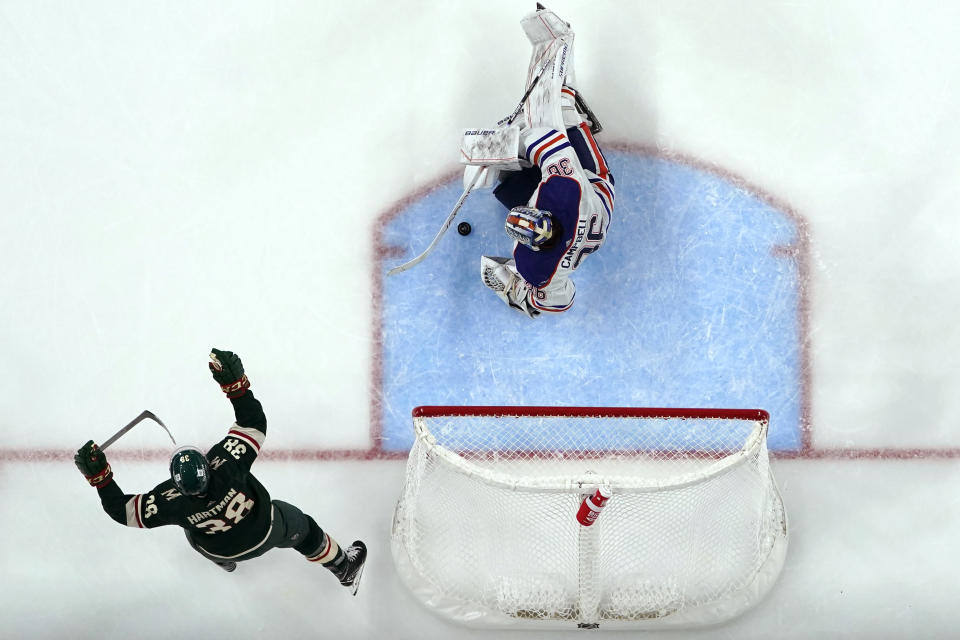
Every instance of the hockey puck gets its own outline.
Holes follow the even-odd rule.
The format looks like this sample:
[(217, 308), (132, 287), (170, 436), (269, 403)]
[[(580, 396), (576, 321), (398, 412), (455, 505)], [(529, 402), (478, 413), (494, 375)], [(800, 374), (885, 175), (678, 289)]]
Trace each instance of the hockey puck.
[(470, 234), (472, 230), (471, 225), (465, 221), (458, 224), (457, 229), (458, 233), (462, 236), (466, 236)]

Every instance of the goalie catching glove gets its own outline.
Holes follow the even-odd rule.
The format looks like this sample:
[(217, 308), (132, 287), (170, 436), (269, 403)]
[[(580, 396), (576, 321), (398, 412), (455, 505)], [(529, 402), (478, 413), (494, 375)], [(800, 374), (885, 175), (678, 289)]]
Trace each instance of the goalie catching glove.
[(238, 355), (230, 351), (224, 351), (211, 348), (209, 368), (215, 381), (220, 385), (223, 392), (230, 398), (236, 398), (244, 394), (251, 384), (244, 372), (243, 365)]
[(110, 483), (113, 476), (112, 470), (106, 459), (105, 455), (93, 441), (89, 440), (78, 451), (74, 458), (75, 464), (88, 481), (90, 485), (98, 489)]

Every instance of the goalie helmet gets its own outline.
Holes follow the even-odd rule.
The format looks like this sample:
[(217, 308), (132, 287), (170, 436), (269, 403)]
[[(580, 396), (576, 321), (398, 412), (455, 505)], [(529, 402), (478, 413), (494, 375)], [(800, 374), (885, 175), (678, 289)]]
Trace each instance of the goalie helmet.
[(206, 492), (210, 479), (210, 467), (205, 455), (194, 446), (182, 446), (174, 451), (170, 463), (170, 474), (175, 486), (181, 493), (194, 496), (202, 495)]
[(549, 211), (523, 206), (519, 206), (511, 209), (506, 218), (505, 227), (506, 233), (518, 242), (538, 252), (543, 246), (549, 244), (554, 234), (552, 215)]

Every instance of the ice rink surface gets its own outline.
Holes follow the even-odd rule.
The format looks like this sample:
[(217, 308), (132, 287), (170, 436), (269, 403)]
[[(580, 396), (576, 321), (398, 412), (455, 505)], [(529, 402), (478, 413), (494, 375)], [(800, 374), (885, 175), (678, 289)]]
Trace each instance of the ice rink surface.
[[(5, 575), (0, 606), (1, 638), (160, 638), (181, 631), (208, 637), (371, 638), (531, 638), (531, 632), (478, 632), (449, 625), (423, 609), (398, 581), (389, 552), (390, 521), (403, 476), (403, 452), (386, 453), (383, 415), (409, 413), (386, 392), (384, 340), (397, 326), (384, 302), (384, 246), (377, 242), (384, 219), (452, 184), (460, 132), (509, 114), (522, 92), (529, 49), (518, 22), (534, 3), (264, 3), (139, 5), (99, 2), (0, 2), (0, 411), (5, 439), (0, 454), (0, 563)], [(960, 10), (935, 3), (797, 2), (557, 2), (548, 5), (575, 27), (577, 78), (605, 127), (600, 144), (708, 170), (795, 217), (806, 245), (799, 314), (803, 370), (781, 390), (799, 395), (803, 445), (777, 454), (773, 464), (790, 518), (791, 538), (785, 569), (769, 597), (741, 618), (715, 629), (663, 634), (670, 638), (955, 637), (960, 627), (956, 568), (960, 555), (960, 408), (958, 364), (960, 145), (960, 50), (954, 42)], [(343, 543), (360, 536), (370, 547), (370, 562), (357, 599), (292, 551), (278, 550), (227, 575), (191, 551), (176, 527), (142, 532), (112, 523), (72, 464), (72, 452), (90, 437), (101, 441), (146, 407), (163, 417), (180, 442), (213, 444), (233, 419), (204, 366), (211, 345), (240, 352), (271, 424), (263, 456), (254, 469), (274, 497), (298, 504)], [(143, 424), (109, 450), (119, 484), (128, 492), (145, 491), (164, 478), (169, 444), (161, 431)], [(500, 321), (503, 305), (470, 276), (468, 293), (422, 290), (424, 314)], [(405, 352), (407, 371), (434, 377), (454, 356), (426, 342)], [(564, 324), (601, 320), (618, 301), (584, 288)], [(613, 251), (584, 266), (617, 272)], [(444, 201), (435, 212), (438, 227), (452, 202)], [(478, 256), (470, 253), (461, 262), (473, 272)]]

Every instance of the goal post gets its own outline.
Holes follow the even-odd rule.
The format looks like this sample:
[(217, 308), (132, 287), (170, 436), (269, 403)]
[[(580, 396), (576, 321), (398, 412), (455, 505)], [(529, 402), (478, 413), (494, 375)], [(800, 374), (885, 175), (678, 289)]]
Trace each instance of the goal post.
[[(417, 598), (440, 615), (469, 626), (628, 629), (696, 627), (723, 622), (753, 606), (771, 589), (783, 565), (787, 543), (787, 518), (769, 464), (766, 442), (769, 415), (761, 410), (576, 407), (423, 406), (413, 410), (415, 436), (393, 522), (392, 551), (399, 574)], [(606, 496), (588, 519), (577, 518), (587, 499), (601, 488)]]

